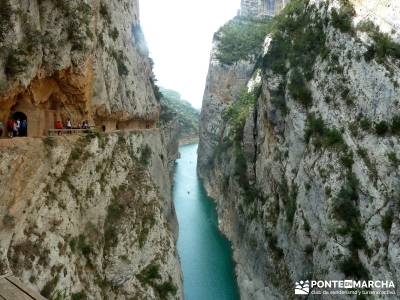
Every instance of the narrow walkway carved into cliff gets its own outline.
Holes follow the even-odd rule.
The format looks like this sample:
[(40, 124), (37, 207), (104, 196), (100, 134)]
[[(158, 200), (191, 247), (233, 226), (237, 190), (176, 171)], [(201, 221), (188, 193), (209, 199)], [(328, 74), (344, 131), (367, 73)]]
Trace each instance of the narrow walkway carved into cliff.
[(47, 299), (36, 292), (27, 287), (15, 277), (11, 275), (8, 275), (0, 279), (0, 300), (45, 300)]

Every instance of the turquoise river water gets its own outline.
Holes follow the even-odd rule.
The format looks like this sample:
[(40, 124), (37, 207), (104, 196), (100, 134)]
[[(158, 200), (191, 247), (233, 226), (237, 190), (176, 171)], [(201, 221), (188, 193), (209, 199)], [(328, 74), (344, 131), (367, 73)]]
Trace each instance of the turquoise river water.
[(197, 145), (188, 145), (180, 147), (181, 158), (177, 162), (175, 174), (173, 195), (179, 226), (178, 250), (181, 260), (184, 279), (184, 292), (186, 300), (239, 300), (238, 290), (234, 270), (234, 263), (232, 259), (232, 252), (230, 244), (227, 240), (219, 231), (215, 204), (208, 198), (196, 171), (197, 155)]

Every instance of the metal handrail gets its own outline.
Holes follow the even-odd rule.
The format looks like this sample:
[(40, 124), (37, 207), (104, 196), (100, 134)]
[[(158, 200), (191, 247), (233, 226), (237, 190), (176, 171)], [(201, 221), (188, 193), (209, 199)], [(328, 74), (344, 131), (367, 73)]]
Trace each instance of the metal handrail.
[(70, 135), (75, 134), (79, 134), (84, 133), (82, 134), (89, 133), (87, 134), (101, 131), (100, 130), (98, 127), (90, 127), (86, 129), (80, 128), (74, 128), (68, 129), (70, 128), (56, 129), (48, 129), (48, 136), (57, 135), (61, 133), (62, 134), (66, 134)]

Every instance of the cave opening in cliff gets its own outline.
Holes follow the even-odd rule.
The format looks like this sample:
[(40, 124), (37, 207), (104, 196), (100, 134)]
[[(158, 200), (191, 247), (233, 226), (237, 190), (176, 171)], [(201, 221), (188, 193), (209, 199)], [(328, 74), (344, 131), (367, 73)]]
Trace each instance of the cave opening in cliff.
[[(22, 137), (26, 137), (28, 134), (28, 119), (25, 113), (19, 111), (12, 114), (12, 118), (11, 119), (15, 121), (19, 121), (20, 123), (20, 129), (18, 133), (18, 136)], [(22, 125), (22, 123), (25, 123), (25, 126)]]

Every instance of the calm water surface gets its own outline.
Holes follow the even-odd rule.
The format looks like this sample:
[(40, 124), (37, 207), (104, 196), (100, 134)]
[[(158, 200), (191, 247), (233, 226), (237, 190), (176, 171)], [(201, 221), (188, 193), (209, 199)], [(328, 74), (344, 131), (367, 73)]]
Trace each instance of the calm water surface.
[(188, 145), (180, 147), (181, 158), (177, 162), (176, 172), (175, 172), (173, 197), (179, 224), (178, 250), (181, 260), (184, 279), (184, 292), (186, 300), (239, 300), (238, 290), (234, 272), (234, 266), (230, 244), (222, 235), (218, 229), (217, 215), (214, 203), (207, 195), (196, 172), (197, 152), (197, 145)]

